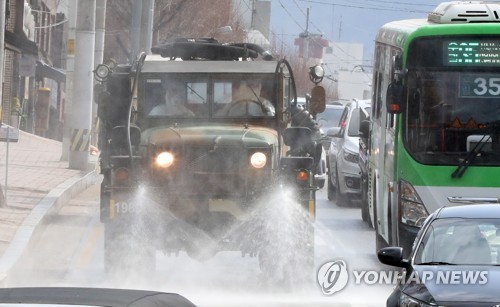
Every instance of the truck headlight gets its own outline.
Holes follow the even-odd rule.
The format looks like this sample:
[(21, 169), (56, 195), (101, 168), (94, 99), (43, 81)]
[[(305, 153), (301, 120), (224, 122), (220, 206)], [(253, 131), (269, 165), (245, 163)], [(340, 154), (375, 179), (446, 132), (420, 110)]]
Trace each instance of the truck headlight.
[(261, 152), (256, 152), (252, 154), (250, 158), (250, 162), (253, 167), (258, 169), (262, 168), (266, 165), (267, 161), (267, 158), (265, 154)]
[(401, 216), (401, 222), (411, 226), (420, 227), (424, 221), (429, 215), (426, 209), (416, 191), (411, 184), (405, 181), (400, 181), (400, 192)]
[(174, 156), (172, 153), (168, 152), (162, 152), (156, 156), (156, 163), (159, 167), (166, 168), (170, 167), (174, 162)]

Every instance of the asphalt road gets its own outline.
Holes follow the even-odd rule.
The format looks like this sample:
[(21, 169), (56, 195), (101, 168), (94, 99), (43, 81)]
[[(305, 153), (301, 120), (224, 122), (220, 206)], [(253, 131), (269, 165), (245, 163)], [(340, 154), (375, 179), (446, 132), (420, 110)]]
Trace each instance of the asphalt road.
[[(320, 191), (318, 198), (315, 246), (316, 251), (315, 264), (317, 271), (324, 263), (342, 260), (346, 264), (348, 275), (347, 285), (341, 290), (331, 295), (324, 295), (318, 282), (290, 292), (264, 288), (260, 278), (257, 258), (244, 257), (238, 252), (221, 252), (211, 259), (201, 262), (190, 258), (184, 253), (170, 257), (157, 253), (157, 274), (142, 280), (132, 276), (128, 279), (110, 281), (105, 277), (103, 261), (103, 226), (99, 220), (99, 186), (95, 185), (74, 198), (71, 202), (61, 208), (57, 215), (51, 216), (50, 221), (42, 231), (34, 235), (28, 248), (14, 268), (10, 272), (5, 286), (66, 286), (111, 287), (149, 289), (179, 293), (200, 306), (318, 306), (322, 305), (357, 306), (382, 306), (393, 288), (392, 284), (374, 284), (374, 277), (378, 272), (392, 270), (378, 263), (375, 254), (374, 231), (361, 221), (360, 208), (340, 208), (326, 199), (326, 191)], [(356, 284), (356, 274), (368, 273), (360, 282)]]

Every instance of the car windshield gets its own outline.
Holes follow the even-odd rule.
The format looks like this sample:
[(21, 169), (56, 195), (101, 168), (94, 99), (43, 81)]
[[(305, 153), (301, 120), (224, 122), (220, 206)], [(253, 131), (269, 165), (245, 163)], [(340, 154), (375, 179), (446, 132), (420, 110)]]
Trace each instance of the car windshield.
[(415, 264), (426, 263), (445, 263), (461, 265), (495, 265), (500, 263), (500, 258), (497, 257), (500, 247), (500, 223), (494, 219), (464, 219), (451, 218), (447, 219), (439, 219), (432, 222), (427, 230), (418, 246), (414, 261)]
[(318, 115), (318, 120), (320, 127), (327, 130), (329, 128), (335, 127), (339, 125), (340, 119), (344, 108), (341, 106), (331, 107), (327, 105), (325, 109), (325, 111)]

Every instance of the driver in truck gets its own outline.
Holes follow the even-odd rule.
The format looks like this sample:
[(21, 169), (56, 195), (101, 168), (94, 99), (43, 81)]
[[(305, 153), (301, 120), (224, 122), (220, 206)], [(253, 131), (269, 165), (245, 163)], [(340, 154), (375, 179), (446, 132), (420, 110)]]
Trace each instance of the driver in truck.
[(217, 112), (217, 116), (242, 116), (246, 115), (257, 116), (275, 116), (275, 109), (270, 101), (261, 96), (262, 86), (262, 81), (259, 79), (249, 79), (247, 80), (242, 80), (233, 82), (232, 87), (232, 93), (231, 102), (227, 104)]

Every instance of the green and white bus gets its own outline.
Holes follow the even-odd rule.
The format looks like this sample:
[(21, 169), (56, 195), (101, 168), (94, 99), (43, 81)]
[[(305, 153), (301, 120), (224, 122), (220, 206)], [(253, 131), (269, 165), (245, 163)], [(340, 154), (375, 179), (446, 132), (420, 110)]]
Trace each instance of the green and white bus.
[(373, 82), (372, 113), (369, 131), (360, 132), (369, 135), (367, 194), (369, 218), (376, 231), (377, 250), (385, 245), (402, 246), (408, 252), (422, 223), (428, 215), (440, 207), (474, 203), (499, 203), (500, 192), (500, 4), (477, 2), (449, 2), (440, 4), (426, 19), (405, 20), (388, 23), (379, 30), (376, 39)]

